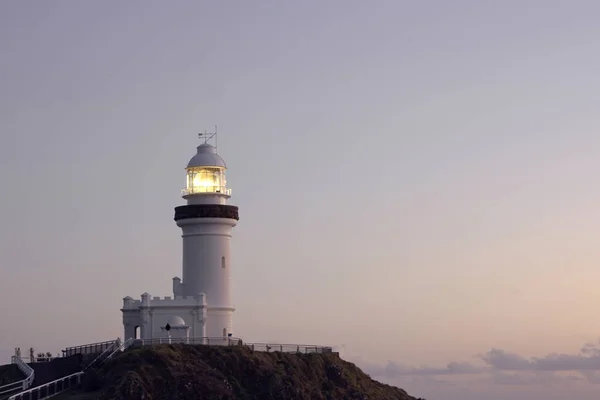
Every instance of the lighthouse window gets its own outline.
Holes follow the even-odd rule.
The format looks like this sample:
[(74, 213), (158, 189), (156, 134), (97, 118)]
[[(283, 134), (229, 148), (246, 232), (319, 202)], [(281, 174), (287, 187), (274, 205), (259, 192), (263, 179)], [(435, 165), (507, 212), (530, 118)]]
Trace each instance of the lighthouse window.
[(225, 258), (224, 255), (221, 259), (222, 268), (225, 268), (226, 263), (225, 262)]
[(187, 189), (189, 193), (225, 192), (225, 179), (224, 170), (219, 168), (207, 167), (200, 167), (198, 168), (193, 168), (188, 170), (187, 178)]

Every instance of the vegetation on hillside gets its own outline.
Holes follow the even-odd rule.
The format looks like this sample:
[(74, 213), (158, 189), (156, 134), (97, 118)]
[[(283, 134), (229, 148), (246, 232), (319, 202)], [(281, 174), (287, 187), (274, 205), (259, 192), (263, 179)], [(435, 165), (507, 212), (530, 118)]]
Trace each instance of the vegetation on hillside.
[(0, 386), (6, 385), (12, 383), (19, 381), (25, 378), (25, 377), (18, 368), (16, 364), (9, 364), (5, 365), (0, 365)]
[(296, 354), (273, 352), (255, 352), (245, 347), (232, 347), (177, 345), (162, 345), (130, 350), (108, 361), (98, 370), (91, 370), (84, 378), (83, 390), (93, 397), (100, 400), (131, 400), (135, 399), (158, 400), (199, 400), (203, 399), (226, 400), (233, 399), (256, 400), (262, 399), (311, 400), (346, 399), (417, 400), (401, 389), (380, 383), (372, 379), (353, 364), (340, 359), (337, 354)]

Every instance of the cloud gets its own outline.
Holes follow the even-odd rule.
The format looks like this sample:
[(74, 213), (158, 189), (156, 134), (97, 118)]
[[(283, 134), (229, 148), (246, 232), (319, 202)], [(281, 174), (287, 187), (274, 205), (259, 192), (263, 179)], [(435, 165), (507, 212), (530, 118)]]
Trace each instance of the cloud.
[(586, 379), (589, 383), (596, 384), (600, 384), (600, 372), (585, 370), (581, 371), (579, 371)]
[(507, 373), (500, 371), (494, 371), (492, 374), (492, 381), (494, 384), (507, 385), (523, 385), (527, 383), (527, 380), (522, 376), (516, 373), (512, 374)]
[(381, 376), (391, 378), (402, 376), (433, 376), (456, 375), (461, 375), (478, 374), (484, 372), (486, 368), (473, 365), (469, 363), (451, 362), (444, 367), (431, 367), (427, 366), (415, 367), (407, 366), (390, 361), (383, 365), (365, 363), (358, 359), (354, 359), (356, 363), (361, 365), (366, 372), (374, 376)]
[(393, 380), (400, 379), (406, 382), (410, 379), (427, 378), (446, 378), (453, 380), (460, 378), (463, 382), (470, 376), (476, 380), (472, 382), (485, 382), (497, 385), (568, 385), (585, 382), (589, 384), (600, 384), (600, 345), (591, 343), (586, 343), (577, 354), (566, 354), (552, 353), (540, 358), (529, 358), (499, 349), (492, 349), (486, 353), (478, 355), (478, 360), (483, 361), (483, 365), (478, 365), (466, 362), (451, 362), (442, 367), (422, 366), (409, 366), (390, 361), (385, 364), (370, 364), (358, 359), (354, 361), (373, 377)]
[(506, 352), (504, 350), (496, 349), (492, 349), (479, 357), (485, 362), (485, 363), (498, 370), (528, 370), (533, 369), (530, 361), (518, 355)]
[(491, 383), (502, 385), (541, 385), (545, 386), (562, 385), (567, 385), (587, 380), (583, 376), (571, 374), (565, 375), (561, 375), (555, 372), (543, 371), (527, 372), (529, 373), (515, 372), (509, 373), (499, 370), (491, 370)]
[(600, 383), (600, 346), (589, 343), (583, 346), (577, 354), (566, 354), (552, 353), (542, 357), (526, 357), (500, 349), (493, 349), (475, 357), (477, 361), (469, 362), (451, 362), (443, 366), (411, 366), (392, 361), (382, 364), (372, 364), (356, 358), (351, 360), (376, 380), (400, 387), (412, 395), (433, 400), (503, 400), (509, 398), (513, 400), (562, 400), (568, 398), (575, 398), (579, 400), (596, 400)]
[(575, 355), (563, 354), (550, 354), (544, 357), (527, 359), (521, 356), (503, 351), (504, 350), (494, 349), (479, 357), (488, 365), (498, 370), (519, 371), (596, 371), (600, 370), (600, 347), (595, 344), (587, 343), (582, 348), (579, 353)]
[(407, 375), (454, 375), (477, 374), (484, 372), (485, 368), (476, 366), (469, 363), (463, 362), (449, 362), (445, 367), (439, 368), (430, 367), (424, 366), (416, 368), (405, 368), (401, 370), (402, 374)]

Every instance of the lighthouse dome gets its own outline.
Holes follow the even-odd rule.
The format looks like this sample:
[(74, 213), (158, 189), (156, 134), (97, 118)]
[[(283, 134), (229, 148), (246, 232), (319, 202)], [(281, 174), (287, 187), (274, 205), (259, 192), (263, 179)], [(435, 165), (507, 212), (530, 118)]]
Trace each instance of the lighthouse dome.
[(207, 143), (203, 143), (197, 147), (197, 154), (193, 156), (187, 164), (187, 168), (202, 167), (213, 167), (226, 168), (226, 165), (222, 157), (217, 154), (215, 147)]
[(184, 326), (185, 326), (185, 321), (179, 316), (171, 316), (168, 321), (168, 323), (171, 327)]

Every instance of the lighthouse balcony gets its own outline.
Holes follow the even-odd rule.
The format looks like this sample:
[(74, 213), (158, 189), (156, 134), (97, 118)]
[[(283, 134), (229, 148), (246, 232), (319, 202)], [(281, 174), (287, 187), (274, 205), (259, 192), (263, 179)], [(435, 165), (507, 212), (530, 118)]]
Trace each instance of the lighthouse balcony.
[(227, 196), (231, 196), (231, 189), (229, 189), (224, 186), (194, 186), (181, 189), (182, 196), (194, 195), (195, 194), (222, 194)]

